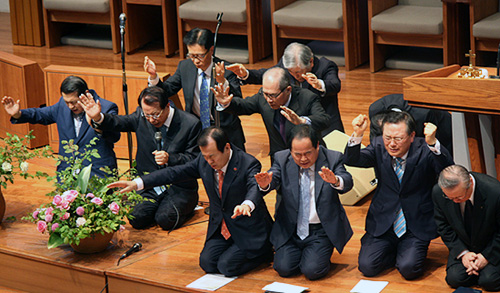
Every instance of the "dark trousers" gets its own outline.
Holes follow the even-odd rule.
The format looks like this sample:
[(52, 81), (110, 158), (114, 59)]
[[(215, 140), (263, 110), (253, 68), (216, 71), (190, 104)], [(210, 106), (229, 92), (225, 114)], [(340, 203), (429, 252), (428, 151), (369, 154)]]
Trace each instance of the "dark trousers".
[(203, 249), (200, 255), (200, 267), (207, 273), (220, 273), (228, 277), (242, 275), (262, 264), (272, 260), (272, 248), (270, 244), (267, 248), (263, 249), (260, 256), (253, 258), (247, 258), (244, 252), (236, 245), (231, 237), (227, 240), (222, 236), (219, 229), (211, 238), (206, 241)]
[(278, 272), (281, 277), (287, 277), (303, 273), (309, 280), (315, 280), (323, 277), (329, 272), (331, 263), (330, 262), (334, 247), (320, 224), (310, 225), (309, 234), (303, 241), (295, 234), (284, 245), (276, 250), (274, 258), (274, 269)]
[(198, 195), (197, 191), (182, 188), (173, 185), (159, 196), (154, 189), (150, 189), (144, 190), (141, 194), (144, 198), (154, 200), (152, 201), (144, 201), (134, 206), (133, 210), (129, 219), (130, 224), (137, 229), (145, 229), (158, 224), (163, 230), (171, 230), (179, 227), (193, 216), (198, 200)]
[(414, 279), (422, 275), (424, 268), (424, 264), (430, 242), (421, 240), (414, 236), (409, 229), (400, 239), (396, 236), (391, 227), (387, 232), (379, 237), (375, 237), (367, 232), (361, 239), (361, 247), (358, 260), (358, 268), (365, 276), (370, 277), (377, 275), (386, 269), (395, 266), (404, 278), (408, 280)]
[(446, 281), (451, 287), (456, 288), (461, 287), (459, 286), (468, 287), (478, 285), (487, 291), (500, 291), (500, 265), (495, 266), (490, 263), (485, 266), (480, 272), (479, 270), (479, 276), (473, 275), (468, 275), (465, 268), (462, 263), (461, 259), (455, 259), (448, 262), (447, 270)]

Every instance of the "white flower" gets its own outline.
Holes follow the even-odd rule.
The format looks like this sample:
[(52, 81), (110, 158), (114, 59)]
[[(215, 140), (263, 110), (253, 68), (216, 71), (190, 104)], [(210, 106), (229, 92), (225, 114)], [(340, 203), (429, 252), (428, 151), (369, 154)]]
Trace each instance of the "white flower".
[(23, 162), (20, 164), (20, 168), (23, 173), (26, 173), (28, 170), (29, 163), (27, 162)]
[(76, 221), (77, 227), (83, 226), (86, 222), (86, 219), (83, 217), (78, 217)]
[(10, 163), (6, 162), (5, 162), (2, 164), (2, 168), (4, 172), (8, 172), (12, 171), (12, 165)]

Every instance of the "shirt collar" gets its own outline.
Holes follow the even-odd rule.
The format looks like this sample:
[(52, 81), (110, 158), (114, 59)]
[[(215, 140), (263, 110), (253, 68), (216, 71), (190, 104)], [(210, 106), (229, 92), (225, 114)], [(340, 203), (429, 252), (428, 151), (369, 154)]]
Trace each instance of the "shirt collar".
[[(208, 77), (206, 78), (210, 78), (212, 73), (213, 61), (213, 59), (210, 64), (205, 71), (204, 70), (206, 76)], [(198, 69), (198, 75), (202, 75), (200, 74), (204, 71), (198, 68), (197, 71)]]
[(226, 173), (226, 172), (228, 165), (231, 160), (233, 152), (231, 148), (230, 150), (230, 154), (229, 158), (227, 162), (221, 169), (221, 170), (225, 175)]
[(168, 127), (166, 128), (170, 127), (170, 125), (172, 121), (175, 109), (173, 107), (169, 106), (169, 114), (165, 122), (164, 121), (164, 126)]
[(473, 205), (474, 203), (474, 197), (476, 186), (476, 181), (474, 177), (470, 174), (469, 176), (471, 177), (473, 182), (472, 183), (472, 191), (471, 195), (469, 199)]

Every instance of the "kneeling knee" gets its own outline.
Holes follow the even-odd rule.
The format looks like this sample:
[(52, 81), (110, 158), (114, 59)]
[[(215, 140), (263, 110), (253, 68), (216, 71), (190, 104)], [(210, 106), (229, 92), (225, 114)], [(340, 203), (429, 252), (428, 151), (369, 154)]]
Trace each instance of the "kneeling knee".
[(379, 274), (383, 269), (379, 266), (377, 266), (371, 262), (363, 261), (360, 260), (358, 264), (358, 269), (364, 276), (369, 277), (373, 277)]
[(273, 267), (278, 274), (282, 277), (290, 277), (298, 274), (299, 272), (297, 268), (293, 268), (289, 266), (274, 262)]

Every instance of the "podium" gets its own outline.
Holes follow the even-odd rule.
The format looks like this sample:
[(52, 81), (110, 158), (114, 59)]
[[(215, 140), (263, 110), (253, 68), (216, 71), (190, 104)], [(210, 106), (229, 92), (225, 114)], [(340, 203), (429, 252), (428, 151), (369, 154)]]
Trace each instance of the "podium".
[[(475, 172), (486, 173), (500, 178), (500, 130), (500, 101), (498, 97), (500, 90), (500, 79), (470, 79), (458, 78), (459, 71), (462, 67), (458, 65), (453, 65), (404, 78), (403, 79), (404, 98), (410, 105), (429, 108), (433, 108), (457, 112), (452, 114), (452, 120), (463, 113), (463, 123), (466, 134), (465, 146), (470, 156), (470, 169)], [(455, 142), (455, 137), (460, 135), (460, 131), (454, 121), (453, 132), (455, 146), (459, 149), (454, 153), (460, 155), (460, 143)], [(486, 68), (491, 76), (496, 74), (496, 68)]]

